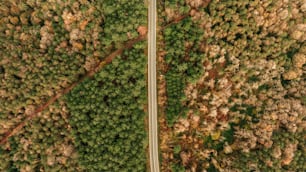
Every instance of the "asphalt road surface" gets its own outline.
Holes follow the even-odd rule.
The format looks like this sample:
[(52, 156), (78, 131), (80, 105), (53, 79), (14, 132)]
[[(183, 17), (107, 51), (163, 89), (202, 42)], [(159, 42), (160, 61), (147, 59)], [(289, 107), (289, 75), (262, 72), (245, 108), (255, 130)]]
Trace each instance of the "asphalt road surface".
[(148, 31), (148, 84), (149, 114), (149, 143), (150, 165), (150, 171), (153, 172), (158, 172), (160, 171), (159, 164), (159, 159), (158, 136), (158, 124), (157, 107), (157, 103), (156, 70), (156, 20), (157, 22), (156, 15), (156, 0), (149, 0), (148, 17), (149, 28)]

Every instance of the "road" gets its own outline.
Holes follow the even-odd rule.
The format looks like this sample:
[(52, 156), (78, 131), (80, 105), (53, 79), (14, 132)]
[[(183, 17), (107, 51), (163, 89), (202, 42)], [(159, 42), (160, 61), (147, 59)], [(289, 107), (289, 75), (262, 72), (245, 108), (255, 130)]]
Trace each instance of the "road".
[(157, 12), (156, 7), (156, 0), (149, 0), (148, 17), (149, 28), (148, 31), (148, 89), (149, 109), (148, 107), (149, 113), (149, 143), (150, 165), (150, 171), (153, 172), (159, 172), (160, 170), (159, 165), (159, 161), (158, 134), (158, 122), (157, 107), (157, 103), (156, 70), (156, 20), (157, 22), (156, 15), (157, 17), (156, 12)]

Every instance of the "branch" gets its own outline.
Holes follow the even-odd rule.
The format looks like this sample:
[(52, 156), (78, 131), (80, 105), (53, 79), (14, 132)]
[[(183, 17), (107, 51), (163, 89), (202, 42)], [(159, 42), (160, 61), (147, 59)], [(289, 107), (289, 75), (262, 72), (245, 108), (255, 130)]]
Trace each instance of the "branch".
[(165, 25), (161, 27), (161, 30), (163, 30), (172, 25), (175, 24), (179, 23), (179, 22), (188, 17), (189, 17), (189, 14), (184, 14), (186, 15), (182, 15), (174, 19), (170, 22), (166, 23)]

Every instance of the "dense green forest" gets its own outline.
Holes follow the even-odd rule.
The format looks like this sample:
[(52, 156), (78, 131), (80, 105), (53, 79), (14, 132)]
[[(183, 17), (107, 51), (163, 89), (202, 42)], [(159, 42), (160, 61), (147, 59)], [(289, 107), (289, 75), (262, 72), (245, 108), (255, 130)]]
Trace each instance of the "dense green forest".
[(159, 24), (160, 28), (159, 41), (160, 73), (166, 77), (159, 82), (165, 82), (164, 95), (160, 94), (166, 102), (161, 104), (162, 114), (167, 122), (161, 122), (161, 139), (162, 171), (279, 171), (306, 171), (305, 132), (305, 99), (306, 95), (305, 68), (306, 57), (305, 32), (305, 3), (295, 0), (291, 1), (271, 0), (256, 1), (242, 0), (235, 1), (213, 0), (175, 0), (167, 1), (159, 0)]
[(86, 167), (86, 171), (145, 171), (146, 165), (146, 157), (145, 153), (146, 141), (146, 137), (144, 125), (145, 117), (144, 109), (146, 102), (146, 87), (145, 76), (146, 58), (143, 54), (144, 43), (139, 43), (131, 50), (126, 52), (120, 57), (113, 60), (112, 64), (107, 66), (100, 72), (96, 74), (93, 80), (87, 80), (77, 87), (67, 96), (68, 108), (71, 114), (71, 118), (70, 122), (75, 141), (76, 149), (78, 150), (81, 164)]
[[(180, 23), (167, 27), (164, 31), (164, 36), (166, 52), (165, 61), (168, 65), (169, 68), (166, 74), (167, 85), (168, 101), (167, 110), (166, 115), (170, 125), (172, 125), (177, 114), (184, 113), (184, 108), (177, 103), (177, 100), (181, 100), (184, 98), (184, 94), (183, 90), (185, 87), (187, 82), (192, 82), (200, 76), (202, 72), (201, 68), (203, 55), (198, 52), (200, 42), (202, 38), (202, 32), (190, 18), (185, 18)], [(185, 46), (189, 43), (188, 47)]]
[[(147, 8), (145, 2), (141, 0), (126, 1), (120, 0), (107, 0), (99, 1), (77, 0), (58, 1), (50, 0), (45, 1), (37, 0), (14, 0), (8, 1), (0, 0), (0, 140), (4, 139), (8, 133), (19, 124), (26, 120), (25, 126), (17, 131), (5, 144), (0, 146), (0, 171), (19, 171), (23, 172), (40, 171), (144, 171), (146, 167), (146, 159), (145, 150), (147, 145), (145, 127), (146, 83), (145, 79), (146, 63), (147, 59), (144, 52), (147, 42), (143, 41), (135, 44), (131, 50), (120, 51), (109, 65), (100, 71), (94, 71), (99, 64), (110, 54), (118, 49), (124, 49), (128, 40), (135, 39), (145, 33), (138, 28), (145, 29), (147, 24)], [(61, 96), (62, 91), (78, 81), (91, 72), (99, 72), (74, 88), (71, 93), (57, 100), (54, 104), (39, 108), (51, 99)]]

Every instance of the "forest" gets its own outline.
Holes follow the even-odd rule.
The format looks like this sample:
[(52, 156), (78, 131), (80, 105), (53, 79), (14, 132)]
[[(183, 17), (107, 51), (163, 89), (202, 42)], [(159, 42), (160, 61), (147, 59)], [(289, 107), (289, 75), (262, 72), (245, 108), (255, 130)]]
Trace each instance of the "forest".
[(49, 172), (66, 171), (146, 171), (146, 155), (147, 139), (145, 122), (146, 114), (146, 70), (147, 58), (145, 53), (146, 43), (145, 37), (147, 24), (147, 8), (145, 3), (140, 0), (126, 1), (128, 0), (102, 1), (76, 0), (59, 1), (51, 0), (13, 0), (9, 1), (0, 1), (0, 144), (0, 171), (18, 171), (22, 172), (43, 171)]
[(306, 30), (305, 19), (306, 5), (305, 1), (267, 0), (175, 0), (168, 1), (158, 0), (159, 25), (158, 48), (159, 80), (160, 137), (161, 161), (161, 171), (183, 172), (208, 171), (206, 172), (225, 171), (235, 172), (244, 171), (306, 171), (306, 151), (305, 147), (306, 91), (305, 73), (306, 54)]
[[(6, 0), (0, 0), (0, 172), (83, 172), (139, 172), (149, 171), (148, 106), (147, 96), (148, 26), (148, 6), (151, 1), (143, 0)], [(279, 171), (298, 172), (306, 171), (306, 149), (305, 145), (306, 127), (306, 0), (157, 0), (157, 55), (159, 144), (161, 172), (220, 172)]]
[(67, 96), (67, 105), (71, 115), (70, 126), (71, 126), (76, 148), (78, 151), (81, 165), (86, 166), (86, 171), (145, 171), (146, 167), (146, 157), (145, 152), (146, 144), (146, 136), (144, 122), (145, 118), (144, 106), (146, 102), (146, 89), (145, 74), (146, 58), (143, 54), (144, 42), (141, 42), (132, 49), (123, 53), (120, 57), (113, 60), (111, 64), (107, 66), (100, 72), (95, 75), (94, 79), (85, 81), (75, 88)]

